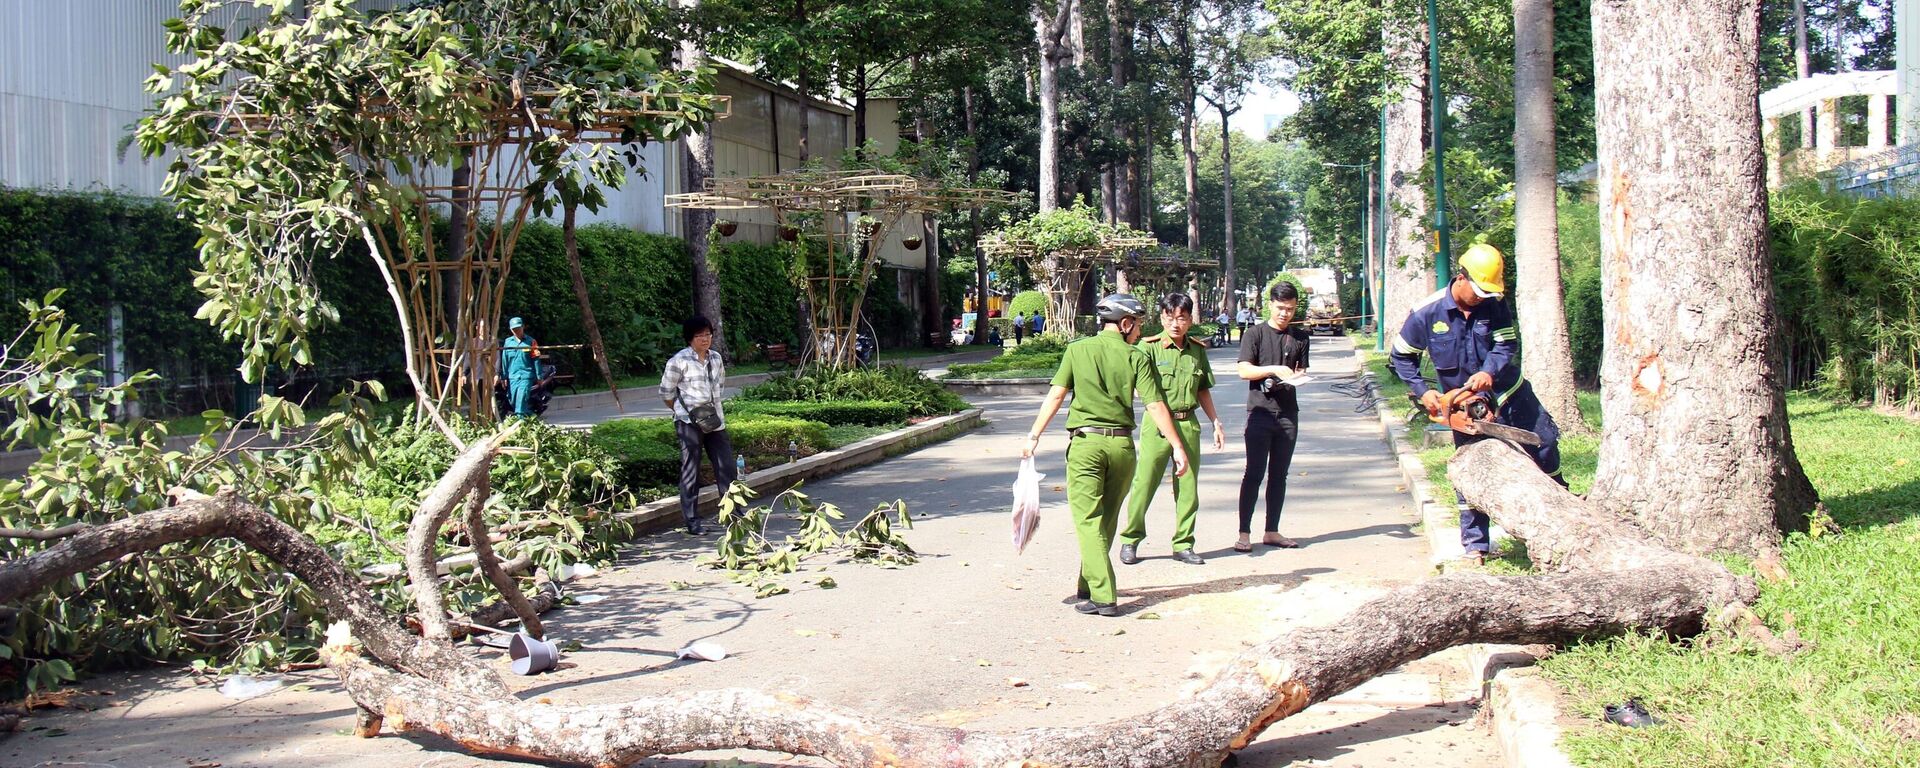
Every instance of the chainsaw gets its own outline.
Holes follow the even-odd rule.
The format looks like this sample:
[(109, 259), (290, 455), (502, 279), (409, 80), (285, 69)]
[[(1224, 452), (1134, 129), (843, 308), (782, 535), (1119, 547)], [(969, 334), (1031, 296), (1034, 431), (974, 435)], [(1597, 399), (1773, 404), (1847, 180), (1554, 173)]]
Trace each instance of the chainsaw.
[[(1536, 448), (1542, 444), (1538, 435), (1530, 431), (1507, 425), (1495, 423), (1497, 412), (1494, 403), (1483, 394), (1462, 388), (1446, 392), (1441, 399), (1442, 405), (1439, 414), (1428, 414), (1433, 423), (1445, 424), (1453, 430), (1463, 434), (1496, 438)], [(1409, 395), (1418, 405), (1419, 399)]]

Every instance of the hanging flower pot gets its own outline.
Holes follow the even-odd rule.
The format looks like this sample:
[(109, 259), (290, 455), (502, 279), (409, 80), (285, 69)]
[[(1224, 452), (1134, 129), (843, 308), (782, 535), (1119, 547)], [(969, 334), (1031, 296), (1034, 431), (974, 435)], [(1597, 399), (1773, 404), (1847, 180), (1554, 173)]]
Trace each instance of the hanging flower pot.
[(715, 228), (721, 236), (726, 237), (732, 236), (737, 231), (738, 223), (731, 220), (718, 220), (715, 224)]
[(909, 250), (918, 250), (922, 242), (921, 238), (910, 236), (902, 239), (902, 245)]
[(797, 227), (786, 226), (782, 226), (779, 231), (780, 237), (784, 240), (791, 242), (798, 239), (800, 232)]

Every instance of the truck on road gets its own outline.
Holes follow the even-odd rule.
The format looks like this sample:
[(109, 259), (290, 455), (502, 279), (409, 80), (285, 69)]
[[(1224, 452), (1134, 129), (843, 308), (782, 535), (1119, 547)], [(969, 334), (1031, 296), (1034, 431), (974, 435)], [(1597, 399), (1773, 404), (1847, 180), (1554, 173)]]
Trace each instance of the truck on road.
[(1322, 268), (1296, 268), (1287, 271), (1298, 279), (1305, 288), (1305, 294), (1302, 298), (1307, 310), (1304, 324), (1309, 333), (1326, 332), (1333, 335), (1341, 333), (1344, 321), (1340, 304), (1337, 277), (1334, 270)]

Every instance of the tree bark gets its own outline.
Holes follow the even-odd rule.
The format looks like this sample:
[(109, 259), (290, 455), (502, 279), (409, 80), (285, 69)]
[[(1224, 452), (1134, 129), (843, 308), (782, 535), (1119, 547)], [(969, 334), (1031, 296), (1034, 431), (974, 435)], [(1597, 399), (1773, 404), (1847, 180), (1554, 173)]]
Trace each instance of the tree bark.
[[(1195, 70), (1196, 64), (1192, 32), (1193, 0), (1181, 0), (1176, 21), (1176, 46), (1182, 73), (1180, 77), (1181, 119), (1180, 137), (1183, 157), (1187, 244), (1188, 251), (1197, 252), (1200, 247), (1199, 213), (1197, 208), (1198, 160), (1196, 149), (1198, 96)], [(1227, 287), (1227, 310), (1231, 312), (1236, 309), (1234, 275), (1223, 272), (1223, 281)]]
[(617, 408), (624, 413), (624, 407), (620, 400), (618, 384), (612, 372), (596, 317), (593, 312), (583, 268), (579, 254), (576, 224), (577, 205), (569, 203), (564, 206), (563, 219), (563, 242), (568, 259), (572, 287), (581, 312), (582, 321), (592, 357), (609, 388)]
[(1677, 5), (1646, 0), (1616, 0), (1593, 4), (1605, 336), (1602, 443), (1594, 496), (1615, 513), (1633, 512), (1661, 540), (1687, 551), (1756, 554), (1777, 549), (1781, 531), (1804, 530), (1816, 496), (1794, 453), (1784, 402), (1777, 314), (1773, 301), (1762, 144), (1757, 110), (1758, 0), (1707, 0)]
[[(1117, 147), (1129, 148), (1124, 157), (1107, 172), (1107, 193), (1113, 201), (1112, 220), (1139, 227), (1138, 195), (1139, 171), (1132, 150), (1132, 121), (1124, 116), (1113, 121), (1112, 134)], [(1126, 0), (1106, 0), (1110, 82), (1115, 98), (1123, 98), (1131, 82), (1133, 70), (1132, 56), (1133, 22), (1131, 7)]]
[(476, 558), (476, 567), (500, 594), (502, 600), (520, 620), (524, 630), (536, 638), (544, 638), (544, 631), (539, 616), (540, 611), (522, 592), (493, 549), (490, 533), (485, 521), (485, 503), (491, 494), (490, 476), (485, 472), (479, 472), (466, 499), (464, 527)]
[(1072, 52), (1064, 40), (1076, 0), (1055, 0), (1059, 5), (1053, 17), (1049, 19), (1044, 4), (1036, 4), (1032, 9), (1039, 59), (1039, 79), (1040, 133), (1038, 184), (1038, 211), (1044, 213), (1057, 209), (1060, 204), (1060, 160), (1058, 67)]
[[(969, 208), (969, 225), (971, 236), (971, 246), (975, 259), (975, 288), (978, 301), (985, 302), (990, 287), (988, 278), (989, 266), (987, 256), (981, 247), (982, 225), (979, 206), (975, 204)], [(970, 187), (977, 187), (980, 167), (974, 97), (972, 86), (965, 86), (962, 92), (964, 117), (968, 140), (968, 181)], [(976, 313), (975, 338), (981, 338), (987, 329), (985, 319)]]
[[(683, 208), (683, 234), (688, 246), (689, 264), (695, 292), (696, 310), (713, 325), (714, 348), (730, 360), (732, 355), (724, 330), (725, 323), (719, 283), (710, 256), (710, 234), (716, 214), (710, 209)], [(688, 133), (683, 140), (686, 191), (703, 191), (714, 172), (714, 153), (709, 124)], [(679, 43), (679, 68), (692, 69), (705, 62), (706, 55), (695, 40), (689, 37)], [(807, 95), (802, 90), (801, 162), (807, 160)], [(697, 8), (700, 0), (681, 0), (682, 7), (689, 10)]]
[(1424, 26), (1389, 19), (1384, 33), (1388, 59), (1404, 81), (1394, 102), (1387, 106), (1385, 165), (1389, 190), (1387, 242), (1384, 261), (1387, 287), (1384, 333), (1397, 334), (1408, 312), (1436, 291), (1432, 247), (1422, 235), (1421, 222), (1427, 218), (1428, 196), (1418, 179), (1425, 161), (1425, 137), (1424, 122), (1427, 45)]
[(1566, 323), (1557, 228), (1557, 166), (1555, 137), (1554, 0), (1514, 0), (1515, 58), (1514, 196), (1515, 208), (1514, 297), (1524, 350), (1523, 369), (1537, 396), (1565, 434), (1585, 434), (1589, 432), (1578, 408), (1570, 342)]

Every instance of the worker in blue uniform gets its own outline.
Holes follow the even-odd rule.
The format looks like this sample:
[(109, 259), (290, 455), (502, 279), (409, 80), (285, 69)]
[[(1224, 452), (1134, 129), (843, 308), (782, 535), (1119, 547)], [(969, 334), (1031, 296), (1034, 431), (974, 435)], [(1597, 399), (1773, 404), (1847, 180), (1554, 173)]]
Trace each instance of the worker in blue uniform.
[[(1558, 428), (1521, 373), (1519, 362), (1519, 334), (1511, 307), (1504, 301), (1504, 256), (1492, 245), (1476, 244), (1461, 255), (1453, 282), (1413, 307), (1391, 345), (1390, 364), (1395, 374), (1407, 384), (1429, 414), (1440, 415), (1444, 394), (1461, 388), (1482, 394), (1492, 402), (1497, 412), (1494, 422), (1533, 432), (1541, 438), (1539, 447), (1523, 447), (1540, 470), (1561, 483)], [(1492, 551), (1489, 516), (1470, 506), (1456, 493), (1464, 558), (1473, 564), (1483, 561)], [(1432, 360), (1438, 380), (1436, 389), (1421, 376), (1420, 357), (1423, 352)], [(1488, 438), (1453, 432), (1456, 447)]]
[(496, 386), (504, 386), (508, 391), (513, 416), (530, 417), (534, 415), (532, 399), (534, 387), (538, 377), (540, 352), (537, 342), (527, 333), (523, 319), (519, 317), (512, 317), (509, 322), (510, 335), (502, 342)]

